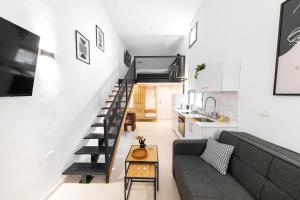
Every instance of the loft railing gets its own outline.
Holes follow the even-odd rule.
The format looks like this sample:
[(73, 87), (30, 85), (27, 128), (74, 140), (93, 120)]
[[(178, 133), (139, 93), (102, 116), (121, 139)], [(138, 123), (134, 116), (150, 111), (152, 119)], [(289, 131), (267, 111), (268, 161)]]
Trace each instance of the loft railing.
[(119, 82), (119, 89), (104, 119), (104, 132), (105, 152), (106, 174), (106, 182), (109, 182), (110, 171), (112, 166), (114, 157), (120, 132), (124, 117), (125, 117), (126, 109), (128, 105), (130, 96), (135, 82), (135, 71), (134, 66), (131, 66), (123, 80)]
[(170, 82), (183, 81), (185, 78), (185, 56), (181, 55), (177, 55), (175, 56), (135, 56), (134, 63), (134, 65), (136, 69), (136, 76), (137, 82), (142, 82), (146, 81), (147, 83), (147, 80), (157, 82)]

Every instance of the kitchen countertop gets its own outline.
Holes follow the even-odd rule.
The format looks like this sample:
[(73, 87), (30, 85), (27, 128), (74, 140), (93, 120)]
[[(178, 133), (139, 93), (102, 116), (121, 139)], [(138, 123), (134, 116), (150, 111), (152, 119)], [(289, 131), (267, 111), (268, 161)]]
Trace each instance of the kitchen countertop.
[(238, 127), (238, 123), (236, 122), (225, 122), (223, 123), (218, 121), (214, 119), (212, 119), (201, 114), (195, 114), (191, 113), (187, 114), (183, 114), (182, 112), (187, 112), (190, 110), (179, 109), (175, 109), (175, 111), (179, 114), (183, 115), (184, 117), (190, 119), (188, 120), (192, 121), (192, 118), (201, 118), (201, 117), (210, 119), (216, 122), (197, 122), (199, 121), (192, 122), (195, 124), (201, 127), (216, 128), (234, 128)]

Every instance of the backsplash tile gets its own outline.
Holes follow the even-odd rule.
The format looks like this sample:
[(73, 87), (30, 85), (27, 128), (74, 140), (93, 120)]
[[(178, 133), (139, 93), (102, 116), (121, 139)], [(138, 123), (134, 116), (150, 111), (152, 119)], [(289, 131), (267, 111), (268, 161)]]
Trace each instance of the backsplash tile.
[[(233, 122), (238, 122), (239, 104), (239, 92), (204, 92), (203, 95), (203, 105), (204, 107), (204, 102), (207, 97), (212, 96), (215, 98), (216, 98), (217, 103), (216, 110), (219, 114), (229, 117), (229, 120)], [(212, 100), (208, 100), (207, 105), (207, 110), (208, 112), (212, 112), (213, 110), (213, 102)]]

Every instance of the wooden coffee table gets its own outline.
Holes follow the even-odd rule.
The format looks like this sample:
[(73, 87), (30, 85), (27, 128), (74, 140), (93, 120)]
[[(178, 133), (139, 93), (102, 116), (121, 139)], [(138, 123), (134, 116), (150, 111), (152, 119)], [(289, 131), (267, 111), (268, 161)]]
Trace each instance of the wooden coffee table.
[(146, 147), (146, 149), (148, 153), (147, 157), (142, 159), (137, 159), (133, 157), (132, 156), (132, 151), (135, 149), (139, 148), (139, 145), (132, 145), (125, 161), (125, 169), (124, 186), (124, 190), (125, 200), (127, 200), (129, 196), (131, 188), (133, 182), (150, 182), (154, 183), (154, 199), (156, 199), (156, 189), (158, 192), (159, 188), (159, 170), (158, 149), (156, 145), (155, 145), (150, 148)]

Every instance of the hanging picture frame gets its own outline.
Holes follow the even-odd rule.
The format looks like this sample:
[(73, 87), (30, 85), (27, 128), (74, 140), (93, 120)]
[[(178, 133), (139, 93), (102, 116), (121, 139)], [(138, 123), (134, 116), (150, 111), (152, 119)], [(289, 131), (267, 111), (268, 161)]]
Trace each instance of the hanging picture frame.
[(274, 95), (300, 95), (300, 32), (300, 0), (288, 0), (281, 4), (280, 22), (279, 31), (277, 53), (275, 75), (274, 85), (273, 92)]
[(190, 48), (197, 42), (198, 28), (198, 20), (193, 26), (190, 31), (189, 36), (189, 48)]
[(81, 61), (87, 63), (85, 64), (90, 64), (90, 41), (85, 37), (78, 31), (76, 29), (75, 33), (76, 47), (76, 58)]
[(105, 49), (104, 34), (100, 28), (96, 25), (96, 46), (101, 50), (102, 50), (104, 53)]

